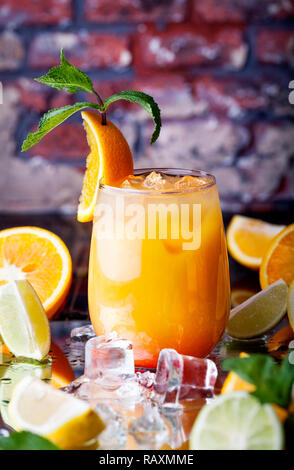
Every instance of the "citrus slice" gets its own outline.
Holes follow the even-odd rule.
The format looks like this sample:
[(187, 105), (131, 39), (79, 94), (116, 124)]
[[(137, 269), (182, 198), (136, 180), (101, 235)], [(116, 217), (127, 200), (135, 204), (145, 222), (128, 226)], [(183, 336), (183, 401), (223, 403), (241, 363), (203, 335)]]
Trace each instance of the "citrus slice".
[(106, 125), (103, 125), (99, 114), (89, 111), (83, 111), (82, 115), (89, 145), (91, 151), (87, 158), (87, 167), (83, 182), (83, 186), (78, 209), (78, 220), (81, 222), (87, 222), (93, 220), (98, 188), (100, 183), (113, 186), (119, 185), (124, 178), (133, 173), (133, 160), (130, 148), (125, 138), (119, 129), (108, 119)]
[(287, 312), (289, 320), (290, 325), (294, 333), (294, 279), (293, 281), (289, 287), (287, 301)]
[(97, 437), (100, 432), (104, 429), (105, 425), (99, 416), (85, 401), (81, 400), (54, 388), (35, 377), (27, 376), (20, 381), (13, 390), (12, 397), (8, 407), (9, 418), (15, 429), (30, 431), (45, 437), (62, 449), (77, 449), (81, 448), (89, 441)]
[(256, 294), (240, 305), (232, 309), (226, 330), (229, 335), (236, 338), (247, 339), (257, 337), (272, 329), (282, 319), (286, 312), (287, 304), (287, 299), (288, 285), (281, 279), (270, 286)]
[[(225, 394), (230, 393), (234, 391), (244, 391), (251, 392), (255, 390), (255, 386), (241, 378), (238, 374), (233, 371), (230, 371), (227, 376), (225, 380), (221, 390), (221, 394)], [(248, 357), (248, 353), (241, 352), (239, 356), (242, 358), (247, 357)]]
[(40, 360), (49, 352), (50, 344), (50, 331), (49, 322), (43, 307), (38, 296), (29, 282), (24, 279), (19, 281), (12, 281), (0, 286), (0, 334), (9, 350), (16, 356), (22, 356), (35, 359)]
[(52, 341), (50, 349), (50, 355), (52, 359), (52, 374), (50, 384), (56, 388), (60, 388), (64, 387), (74, 380), (75, 376), (74, 377), (74, 372), (66, 356), (62, 350), (57, 344)]
[(282, 426), (275, 412), (271, 406), (267, 404), (263, 405), (254, 397), (246, 392), (240, 391), (224, 395), (220, 395), (211, 402), (202, 408), (193, 426), (190, 437), (190, 450), (280, 450), (283, 448), (284, 436)]
[(28, 375), (34, 376), (44, 380), (49, 380), (51, 377), (51, 367), (48, 361), (43, 363), (29, 359), (22, 358), (18, 360), (14, 358), (10, 363), (2, 364), (0, 366), (0, 402), (1, 418), (6, 424), (11, 425), (7, 410), (11, 397), (13, 389), (19, 381)]
[(275, 237), (270, 244), (262, 260), (260, 268), (260, 284), (263, 289), (277, 280), (281, 278), (289, 285), (294, 279), (294, 224), (291, 224)]
[(271, 224), (260, 220), (238, 215), (235, 215), (232, 219), (227, 230), (227, 239), (228, 249), (232, 257), (241, 264), (249, 268), (256, 270), (260, 267), (263, 255), (265, 254), (267, 248), (274, 237), (283, 230), (285, 226)]
[(38, 295), (42, 303), (47, 314), (48, 318), (52, 318), (59, 310), (62, 306), (66, 298), (71, 284), (72, 270), (72, 264), (69, 252), (62, 240), (52, 232), (36, 227), (17, 227), (0, 231), (0, 285), (11, 280), (21, 280), (26, 279), (31, 283)]

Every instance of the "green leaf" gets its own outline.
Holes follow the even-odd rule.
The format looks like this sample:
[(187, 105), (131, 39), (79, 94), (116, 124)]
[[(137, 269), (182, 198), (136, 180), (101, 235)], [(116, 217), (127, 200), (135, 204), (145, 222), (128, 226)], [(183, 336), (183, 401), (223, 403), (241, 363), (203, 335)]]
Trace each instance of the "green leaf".
[(61, 450), (50, 441), (38, 435), (25, 431), (21, 432), (15, 432), (11, 434), (8, 437), (0, 436), (0, 450)]
[(150, 142), (151, 144), (155, 142), (159, 136), (160, 132), (161, 124), (160, 110), (157, 104), (151, 96), (142, 92), (136, 91), (123, 91), (118, 93), (111, 96), (104, 101), (104, 109), (106, 110), (111, 103), (115, 101), (123, 99), (131, 102), (140, 104), (151, 116), (153, 118), (155, 125), (155, 129), (151, 137)]
[(44, 114), (39, 123), (38, 130), (35, 132), (29, 133), (22, 145), (22, 151), (26, 151), (34, 145), (38, 143), (46, 134), (63, 122), (72, 115), (76, 112), (82, 109), (89, 107), (100, 110), (100, 106), (90, 102), (80, 102), (73, 105), (69, 105), (59, 108), (49, 110), (46, 114)]
[(61, 48), (61, 65), (51, 68), (48, 73), (38, 78), (35, 78), (35, 80), (48, 86), (55, 88), (59, 90), (65, 89), (71, 93), (75, 93), (81, 90), (86, 92), (95, 93), (91, 79), (83, 72), (69, 63), (64, 56), (63, 50)]
[(289, 357), (285, 357), (281, 365), (276, 364), (274, 360), (271, 356), (260, 354), (253, 354), (244, 358), (235, 357), (224, 360), (222, 364), (224, 370), (231, 370), (238, 374), (242, 379), (256, 386), (256, 390), (251, 393), (263, 403), (275, 403), (281, 407), (288, 408), (291, 401), (291, 392), (294, 381), (294, 365), (290, 364)]

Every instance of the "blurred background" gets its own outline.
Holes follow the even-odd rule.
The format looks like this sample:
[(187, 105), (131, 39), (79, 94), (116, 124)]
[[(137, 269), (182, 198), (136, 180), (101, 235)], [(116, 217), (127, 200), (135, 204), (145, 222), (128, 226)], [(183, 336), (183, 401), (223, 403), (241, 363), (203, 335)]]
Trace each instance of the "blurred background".
[(64, 48), (66, 58), (89, 74), (103, 99), (119, 90), (133, 89), (145, 91), (156, 99), (162, 111), (163, 127), (159, 142), (149, 147), (152, 125), (145, 111), (138, 107), (121, 102), (112, 106), (112, 118), (122, 129), (133, 151), (136, 167), (163, 166), (203, 169), (216, 175), (223, 208), (227, 211), (293, 210), (294, 192), (294, 105), (289, 102), (289, 82), (294, 79), (294, 0), (0, 0), (0, 79), (3, 86), (3, 102), (0, 106), (0, 212), (37, 212), (60, 211), (64, 213), (74, 212), (78, 200), (88, 147), (78, 114), (52, 132), (37, 145), (24, 154), (20, 152), (21, 143), (29, 131), (35, 129), (41, 115), (50, 108), (62, 106), (88, 97), (60, 92), (32, 81), (59, 62), (60, 47)]

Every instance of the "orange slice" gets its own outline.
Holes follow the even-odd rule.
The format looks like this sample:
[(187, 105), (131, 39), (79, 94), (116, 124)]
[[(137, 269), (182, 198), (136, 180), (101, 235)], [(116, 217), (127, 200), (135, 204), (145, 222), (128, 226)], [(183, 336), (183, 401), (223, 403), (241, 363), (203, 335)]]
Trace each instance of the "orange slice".
[(87, 158), (87, 167), (83, 182), (83, 186), (78, 209), (78, 220), (81, 222), (87, 222), (93, 220), (98, 188), (100, 183), (113, 186), (117, 186), (129, 175), (133, 173), (133, 160), (130, 148), (126, 140), (120, 130), (108, 119), (106, 125), (102, 124), (100, 115), (94, 112), (88, 111), (81, 112), (83, 119), (88, 141), (91, 151)]
[(59, 346), (52, 341), (50, 349), (50, 354), (52, 358), (52, 376), (50, 382), (51, 385), (56, 388), (60, 388), (64, 387), (74, 380), (75, 376), (74, 377), (74, 372), (66, 356)]
[(260, 266), (263, 256), (274, 237), (284, 229), (284, 226), (270, 224), (260, 220), (238, 215), (237, 215), (232, 218), (227, 230), (227, 242), (229, 251), (232, 257), (241, 264), (251, 269), (258, 270)]
[(275, 237), (270, 244), (262, 260), (260, 268), (260, 282), (262, 289), (282, 278), (289, 286), (294, 279), (294, 224), (291, 224)]
[(21, 280), (25, 279), (30, 282), (39, 296), (44, 308), (49, 319), (55, 315), (63, 304), (70, 288), (72, 275), (72, 263), (69, 251), (61, 239), (52, 232), (36, 227), (18, 227), (0, 231), (0, 285), (12, 280)]

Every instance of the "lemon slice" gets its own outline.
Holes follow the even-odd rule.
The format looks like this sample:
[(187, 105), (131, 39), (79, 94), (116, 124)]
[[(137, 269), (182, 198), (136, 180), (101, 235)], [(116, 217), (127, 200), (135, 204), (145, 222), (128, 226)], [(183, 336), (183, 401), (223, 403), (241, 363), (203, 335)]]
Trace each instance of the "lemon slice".
[(289, 287), (287, 299), (287, 311), (290, 325), (293, 331), (294, 331), (294, 280), (290, 285)]
[(25, 376), (16, 386), (13, 391), (11, 400), (8, 406), (8, 412), (10, 420), (16, 430), (25, 430), (33, 432), (47, 438), (62, 449), (79, 449), (84, 447), (88, 442), (97, 437), (100, 432), (106, 427), (97, 413), (93, 411), (86, 402), (54, 388), (35, 377), (29, 376)]
[(244, 302), (240, 305), (231, 310), (231, 314), (227, 326), (226, 330), (229, 335), (236, 338), (247, 339), (257, 337), (272, 329), (282, 319), (286, 312), (287, 304), (287, 299), (288, 285), (281, 279), (280, 279)]
[(40, 300), (38, 296), (29, 282), (25, 280), (19, 280), (10, 282), (0, 286), (0, 333), (4, 342), (11, 352), (16, 356), (22, 356), (35, 359), (40, 360), (49, 352), (50, 344), (50, 331), (49, 322)]
[(190, 440), (190, 450), (280, 450), (283, 448), (284, 436), (282, 426), (275, 412), (269, 404), (263, 405), (254, 397), (246, 392), (241, 391), (219, 396), (210, 403), (204, 406), (199, 413), (191, 431)]
[(28, 375), (34, 376), (44, 380), (49, 380), (51, 377), (51, 366), (48, 361), (43, 363), (30, 359), (25, 359), (17, 360), (14, 358), (11, 362), (1, 363), (0, 368), (0, 407), (2, 420), (7, 424), (11, 425), (7, 411), (8, 405), (10, 401), (13, 389), (20, 380)]

